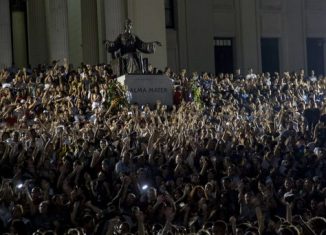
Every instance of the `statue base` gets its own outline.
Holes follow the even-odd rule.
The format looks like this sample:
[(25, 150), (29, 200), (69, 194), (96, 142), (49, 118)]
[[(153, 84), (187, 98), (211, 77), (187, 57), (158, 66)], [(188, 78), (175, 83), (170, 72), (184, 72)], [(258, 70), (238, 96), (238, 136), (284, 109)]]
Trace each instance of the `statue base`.
[(130, 104), (145, 105), (149, 104), (147, 105), (154, 106), (158, 100), (164, 105), (171, 106), (173, 105), (173, 88), (172, 81), (165, 75), (140, 74), (129, 74), (118, 77), (117, 79), (119, 83), (126, 87), (128, 91), (127, 96)]

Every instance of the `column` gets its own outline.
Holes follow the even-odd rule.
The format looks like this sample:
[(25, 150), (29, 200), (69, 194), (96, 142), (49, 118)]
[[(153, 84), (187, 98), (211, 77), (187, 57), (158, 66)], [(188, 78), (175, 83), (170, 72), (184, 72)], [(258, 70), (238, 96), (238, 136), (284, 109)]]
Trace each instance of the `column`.
[[(105, 14), (105, 21), (106, 35), (106, 39), (109, 40), (113, 41), (119, 34), (123, 32), (124, 27), (124, 23), (126, 16), (126, 8), (125, 1), (123, 0), (104, 0)], [(110, 62), (110, 56), (111, 55), (107, 54), (108, 58), (108, 62)]]
[[(167, 53), (166, 38), (165, 15), (165, 8), (163, 0), (138, 0), (136, 1), (132, 0), (128, 0), (128, 16), (133, 22), (134, 27), (133, 32), (141, 39), (146, 42), (160, 41), (162, 43), (162, 47), (157, 47), (154, 54), (143, 55), (149, 59), (149, 63), (158, 68), (163, 70), (167, 65)], [(197, 0), (192, 0), (192, 2), (202, 2)], [(206, 45), (210, 42), (205, 41)], [(197, 11), (200, 12), (201, 8)], [(210, 20), (210, 25), (212, 25), (211, 22)], [(188, 2), (190, 0), (185, 0)], [(211, 38), (212, 42), (214, 40)], [(191, 48), (192, 50), (196, 48)], [(201, 25), (201, 29), (203, 28)], [(190, 44), (187, 45), (190, 46)]]
[(179, 69), (185, 68), (189, 68), (188, 63), (188, 50), (187, 29), (187, 18), (186, 1), (188, 0), (177, 0), (177, 9), (176, 7), (177, 13), (177, 18), (175, 21), (176, 27), (177, 25), (178, 40), (178, 44), (179, 52), (178, 50), (179, 58)]
[(256, 73), (260, 71), (260, 39), (259, 24), (258, 20), (259, 20), (257, 9), (257, 4), (256, 0), (249, 0), (245, 1), (239, 0), (240, 19), (241, 41), (242, 63), (243, 73), (246, 74), (248, 69), (252, 68), (254, 71)]
[(83, 63), (83, 55), (82, 34), (82, 18), (81, 1), (79, 0), (67, 0), (68, 8), (68, 26), (69, 44), (68, 42), (69, 48), (69, 63), (75, 67), (75, 68), (79, 66), (82, 61)]
[(45, 4), (44, 0), (28, 0), (27, 3), (27, 10), (28, 32), (29, 58), (29, 61), (32, 66), (35, 66), (39, 64), (43, 64), (48, 62), (48, 53), (47, 42), (46, 23)]
[(83, 56), (83, 60), (85, 63), (92, 64), (97, 64), (99, 61), (98, 37), (97, 11), (97, 1), (93, 0), (81, 0), (82, 22), (82, 34)]
[(241, 8), (241, 3), (237, 0), (235, 0), (234, 3), (234, 7), (235, 11), (234, 15), (235, 23), (235, 36), (234, 41), (235, 49), (236, 51), (234, 60), (236, 69), (240, 68), (242, 73), (246, 73), (245, 69), (244, 71), (243, 60), (242, 42), (241, 25), (241, 14), (240, 16)]
[(285, 64), (285, 71), (297, 71), (303, 68), (307, 68), (306, 63), (306, 42), (305, 13), (305, 6), (303, 0), (287, 0), (283, 2), (284, 6), (283, 15), (284, 19), (282, 27), (283, 25), (283, 34), (282, 47), (284, 51), (283, 55)]
[(99, 55), (99, 62), (102, 63), (106, 63), (107, 61), (107, 53), (105, 49), (105, 46), (102, 41), (106, 39), (106, 32), (105, 15), (106, 15), (105, 11), (105, 7), (104, 0), (96, 0), (97, 2), (97, 8), (98, 26), (98, 37)]
[(9, 0), (0, 0), (0, 52), (0, 69), (7, 66), (10, 66), (12, 62), (12, 51), (11, 34), (10, 13), (10, 9)]
[(60, 60), (62, 62), (64, 58), (69, 58), (68, 33), (68, 13), (67, 0), (48, 0), (48, 14), (47, 18), (48, 22), (49, 48), (49, 53), (50, 61), (56, 60)]
[(200, 71), (215, 72), (214, 49), (214, 43), (213, 16), (213, 5), (211, 0), (203, 0), (199, 1), (195, 0), (185, 0), (186, 18), (186, 28), (187, 51), (188, 61), (188, 72), (195, 71)]

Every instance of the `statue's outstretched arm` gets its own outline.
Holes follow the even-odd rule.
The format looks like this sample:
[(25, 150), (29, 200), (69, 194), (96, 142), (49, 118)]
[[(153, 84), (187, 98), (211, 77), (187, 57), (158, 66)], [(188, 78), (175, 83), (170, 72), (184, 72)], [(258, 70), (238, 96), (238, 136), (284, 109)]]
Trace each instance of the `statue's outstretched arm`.
[(157, 46), (161, 47), (162, 45), (162, 43), (158, 41), (154, 41), (153, 44), (154, 42)]
[(138, 50), (144, 53), (154, 53), (156, 48), (156, 46), (162, 46), (162, 45), (159, 41), (149, 42), (145, 42), (143, 41), (137, 37), (136, 38), (136, 46)]
[(104, 40), (103, 43), (104, 44), (107, 51), (111, 53), (117, 51), (119, 48), (117, 40), (113, 41), (108, 40)]

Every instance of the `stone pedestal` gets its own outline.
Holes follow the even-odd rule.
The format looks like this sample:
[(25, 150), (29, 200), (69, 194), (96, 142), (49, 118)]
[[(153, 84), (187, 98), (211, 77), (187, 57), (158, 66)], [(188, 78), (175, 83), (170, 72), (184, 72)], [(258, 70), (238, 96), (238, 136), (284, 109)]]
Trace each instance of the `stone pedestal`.
[(172, 81), (165, 75), (153, 75), (141, 74), (139, 75), (125, 75), (118, 77), (118, 82), (125, 86), (128, 91), (129, 103), (132, 104), (145, 105), (147, 104), (151, 106), (156, 104), (158, 100), (164, 105), (173, 106), (173, 88)]

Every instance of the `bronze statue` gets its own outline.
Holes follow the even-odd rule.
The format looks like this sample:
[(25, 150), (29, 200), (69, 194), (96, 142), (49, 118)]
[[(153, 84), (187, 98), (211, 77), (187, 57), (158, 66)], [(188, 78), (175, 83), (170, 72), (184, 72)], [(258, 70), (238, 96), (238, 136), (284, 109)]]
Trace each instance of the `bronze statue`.
[(107, 41), (109, 40), (104, 41), (106, 46), (107, 51), (112, 54), (112, 63), (113, 71), (119, 75), (135, 73), (145, 73), (144, 69), (143, 60), (140, 52), (147, 53), (154, 53), (157, 46), (161, 46), (160, 42), (156, 41), (148, 43), (144, 42), (135, 35), (131, 33), (132, 27), (132, 23), (130, 19), (127, 19), (125, 25), (125, 31), (117, 37), (115, 41)]

